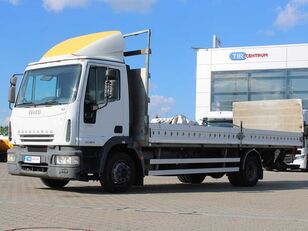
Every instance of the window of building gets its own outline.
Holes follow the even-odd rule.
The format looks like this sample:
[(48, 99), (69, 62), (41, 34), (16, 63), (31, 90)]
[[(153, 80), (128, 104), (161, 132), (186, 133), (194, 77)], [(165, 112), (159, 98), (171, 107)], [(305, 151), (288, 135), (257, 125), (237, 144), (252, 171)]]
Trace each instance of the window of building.
[(303, 109), (308, 109), (308, 69), (289, 69), (285, 70), (269, 70), (247, 71), (236, 71), (216, 72), (212, 72), (211, 107), (211, 111), (232, 111), (232, 102), (241, 101), (266, 100), (279, 99), (292, 99), (299, 98), (303, 100)]

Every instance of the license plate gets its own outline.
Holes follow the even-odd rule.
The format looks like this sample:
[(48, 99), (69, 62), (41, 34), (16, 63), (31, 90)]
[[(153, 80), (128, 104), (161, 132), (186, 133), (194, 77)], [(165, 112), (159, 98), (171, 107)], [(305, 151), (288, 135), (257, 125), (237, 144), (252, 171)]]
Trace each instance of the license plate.
[(40, 163), (40, 156), (24, 156), (24, 162), (27, 163)]

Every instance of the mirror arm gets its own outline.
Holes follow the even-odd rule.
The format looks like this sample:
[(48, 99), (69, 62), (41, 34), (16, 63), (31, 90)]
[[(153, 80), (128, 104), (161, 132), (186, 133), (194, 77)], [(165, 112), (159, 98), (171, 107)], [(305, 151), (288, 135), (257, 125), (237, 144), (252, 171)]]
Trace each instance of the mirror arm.
[(106, 99), (106, 101), (102, 106), (98, 107), (97, 111), (98, 110), (105, 108), (108, 104), (108, 101), (110, 100)]
[(12, 82), (13, 77), (15, 81), (17, 81), (17, 77), (19, 76), (23, 76), (25, 74), (21, 73), (15, 73), (17, 74), (13, 74), (10, 81), (10, 86), (16, 86), (16, 82), (12, 83)]
[[(98, 109), (94, 110), (97, 111), (104, 108), (108, 105), (109, 101), (109, 95), (108, 97), (107, 95), (105, 103), (101, 106), (96, 108)], [(105, 82), (108, 83), (109, 81), (109, 77), (107, 74)]]
[[(105, 100), (104, 106), (103, 104), (100, 108), (99, 106), (98, 110), (99, 110), (107, 106), (109, 101), (109, 95), (106, 95)], [(105, 84), (108, 84), (109, 82), (109, 75), (106, 76)], [(107, 69), (108, 71), (110, 70), (108, 69)]]

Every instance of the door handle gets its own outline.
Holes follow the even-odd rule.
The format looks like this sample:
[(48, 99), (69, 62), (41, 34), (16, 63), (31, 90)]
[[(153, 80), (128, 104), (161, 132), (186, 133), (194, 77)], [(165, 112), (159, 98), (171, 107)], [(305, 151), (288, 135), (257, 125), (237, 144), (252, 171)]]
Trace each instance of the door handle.
[(123, 126), (117, 125), (116, 127), (115, 125), (114, 132), (114, 133), (118, 134), (123, 132)]

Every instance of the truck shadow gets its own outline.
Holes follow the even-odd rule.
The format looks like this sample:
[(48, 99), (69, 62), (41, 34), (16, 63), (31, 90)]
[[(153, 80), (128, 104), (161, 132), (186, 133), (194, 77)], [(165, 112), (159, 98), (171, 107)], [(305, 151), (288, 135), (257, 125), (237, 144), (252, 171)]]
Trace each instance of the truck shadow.
[(198, 185), (184, 184), (162, 185), (147, 185), (143, 188), (133, 188), (132, 193), (137, 193), (141, 194), (150, 193), (181, 193), (208, 192), (223, 193), (228, 192), (232, 192), (237, 191), (235, 192), (254, 193), (260, 193), (285, 190), (289, 190), (308, 189), (308, 181), (290, 181), (270, 182), (260, 182), (254, 187), (233, 187), (230, 183), (226, 182), (206, 182), (202, 184)]
[[(129, 191), (124, 194), (148, 194), (171, 193), (205, 193), (209, 192), (221, 193), (230, 192), (253, 193), (264, 193), (276, 191), (287, 191), (291, 190), (308, 189), (308, 180), (306, 181), (268, 181), (260, 182), (254, 187), (233, 187), (230, 183), (226, 182), (206, 182), (197, 185), (189, 184), (174, 183), (170, 184), (147, 184), (142, 187), (135, 186)], [(45, 190), (54, 190), (66, 192), (71, 192), (83, 194), (111, 194), (103, 190), (101, 186), (68, 186), (61, 189), (39, 188)]]

